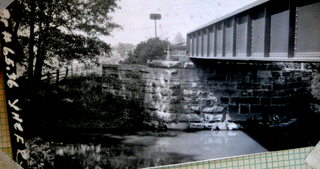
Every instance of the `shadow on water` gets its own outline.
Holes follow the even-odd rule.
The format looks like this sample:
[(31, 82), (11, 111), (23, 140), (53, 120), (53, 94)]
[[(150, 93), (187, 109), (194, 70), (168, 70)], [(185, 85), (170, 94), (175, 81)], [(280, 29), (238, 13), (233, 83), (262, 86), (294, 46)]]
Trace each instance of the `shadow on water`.
[(298, 119), (297, 122), (286, 126), (274, 126), (264, 125), (256, 123), (251, 123), (244, 131), (245, 133), (268, 150), (269, 151), (274, 151), (287, 149), (291, 149), (305, 147), (314, 146), (318, 143), (320, 139), (320, 135), (316, 134), (315, 130), (316, 131), (320, 130), (320, 126), (318, 124), (319, 115), (314, 117), (307, 117)]
[(69, 168), (77, 168), (79, 164), (83, 166), (98, 166), (102, 168), (140, 168), (197, 161), (224, 157), (263, 152), (267, 151), (265, 148), (249, 137), (242, 131), (203, 131), (193, 132), (170, 131), (166, 132), (143, 132), (120, 135), (112, 134), (90, 133), (74, 136), (70, 140), (68, 139), (60, 145), (56, 145), (56, 154), (57, 166), (70, 165)]
[(164, 138), (173, 138), (179, 136), (175, 133), (165, 132), (153, 133), (155, 132), (140, 132), (134, 135), (124, 135), (102, 134), (87, 133), (77, 137), (72, 137), (72, 139), (66, 139), (61, 145), (57, 144), (55, 147), (56, 151), (56, 164), (60, 167), (65, 165), (72, 168), (78, 168), (83, 165), (90, 166), (99, 166), (103, 168), (139, 168), (148, 167), (194, 161), (196, 160), (195, 156), (190, 154), (185, 154), (177, 152), (164, 151), (164, 147), (159, 146), (159, 139)]

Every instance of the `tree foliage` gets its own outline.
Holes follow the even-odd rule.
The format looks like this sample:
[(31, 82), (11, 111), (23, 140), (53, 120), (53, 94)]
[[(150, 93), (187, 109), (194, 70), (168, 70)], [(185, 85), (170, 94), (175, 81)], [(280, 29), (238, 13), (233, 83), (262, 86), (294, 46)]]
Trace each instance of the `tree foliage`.
[(134, 47), (134, 45), (129, 43), (118, 43), (118, 44), (115, 48), (118, 53), (119, 53), (121, 57), (124, 57), (126, 53), (129, 53), (133, 51)]
[(33, 0), (16, 0), (8, 7), (12, 14), (13, 29), (14, 35), (18, 41), (18, 46), (20, 57), (18, 61), (28, 67), (28, 78), (31, 79), (39, 80), (44, 66), (51, 66), (44, 62), (54, 57), (58, 58), (61, 62), (65, 62), (74, 59), (80, 60), (94, 58), (98, 55), (110, 56), (112, 47), (98, 37), (110, 35), (111, 31), (115, 29), (121, 28), (121, 26), (113, 22), (112, 18), (109, 14), (119, 8), (117, 4), (117, 0)]
[(185, 39), (179, 31), (175, 36), (173, 42), (174, 44), (185, 43), (186, 40)]
[(159, 38), (150, 38), (149, 40), (143, 41), (138, 44), (134, 50), (133, 54), (127, 58), (124, 62), (125, 63), (145, 64), (146, 64), (148, 60), (158, 60), (165, 59), (166, 55), (166, 50), (169, 44), (170, 44), (168, 40), (162, 40)]

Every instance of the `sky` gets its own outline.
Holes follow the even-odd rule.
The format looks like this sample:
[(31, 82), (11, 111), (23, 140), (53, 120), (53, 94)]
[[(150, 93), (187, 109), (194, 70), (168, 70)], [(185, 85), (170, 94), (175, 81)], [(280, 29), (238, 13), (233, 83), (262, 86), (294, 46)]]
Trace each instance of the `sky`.
[(121, 8), (112, 13), (113, 21), (122, 26), (123, 30), (114, 30), (109, 37), (100, 37), (105, 41), (113, 46), (117, 45), (119, 42), (124, 43), (130, 43), (135, 45), (152, 37), (155, 37), (155, 21), (150, 19), (149, 17), (151, 13), (156, 13), (161, 14), (161, 20), (157, 20), (157, 37), (173, 41), (176, 34), (181, 33), (185, 38), (187, 33), (213, 20), (223, 16), (257, 0), (122, 0), (117, 2)]

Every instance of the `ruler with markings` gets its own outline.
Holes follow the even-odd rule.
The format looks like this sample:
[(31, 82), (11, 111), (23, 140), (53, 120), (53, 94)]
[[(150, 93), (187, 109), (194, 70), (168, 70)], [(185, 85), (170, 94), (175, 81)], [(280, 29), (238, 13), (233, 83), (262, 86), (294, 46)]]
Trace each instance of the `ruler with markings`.
[(292, 168), (307, 169), (311, 168), (305, 161), (307, 156), (314, 147), (305, 147), (303, 148), (293, 149), (262, 153), (249, 155), (233, 157), (217, 159), (187, 163), (172, 165), (162, 166), (156, 167), (152, 167), (152, 169), (227, 169), (231, 168), (236, 169), (256, 169), (279, 168)]

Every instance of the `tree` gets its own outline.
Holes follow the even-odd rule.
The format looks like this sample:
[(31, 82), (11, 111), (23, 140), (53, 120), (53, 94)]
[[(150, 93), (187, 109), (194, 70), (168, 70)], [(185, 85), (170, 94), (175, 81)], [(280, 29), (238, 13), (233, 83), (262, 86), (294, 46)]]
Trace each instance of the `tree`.
[(118, 43), (118, 44), (115, 48), (118, 53), (119, 53), (121, 57), (124, 57), (126, 53), (132, 52), (133, 48), (134, 50), (134, 45), (129, 43)]
[(60, 62), (66, 62), (75, 59), (82, 61), (89, 59), (93, 59), (98, 55), (110, 56), (112, 47), (97, 37), (110, 35), (111, 31), (122, 27), (113, 22), (109, 13), (115, 11), (115, 9), (120, 8), (117, 4), (117, 0), (34, 0), (17, 0), (10, 5), (9, 9), (13, 15), (12, 17), (14, 36), (18, 39), (21, 56), (19, 61), (28, 67), (28, 78), (33, 82), (41, 79), (43, 66), (47, 66), (44, 60), (49, 60), (57, 56)]
[(146, 64), (148, 60), (163, 59), (165, 59), (166, 55), (166, 50), (168, 45), (170, 44), (169, 41), (165, 40), (161, 40), (161, 39), (157, 37), (158, 38), (151, 38), (146, 41), (143, 41), (138, 44), (134, 50), (133, 54), (126, 59), (124, 63), (131, 63), (142, 64)]
[(175, 36), (173, 42), (175, 44), (184, 43), (186, 40), (185, 39), (179, 31)]

